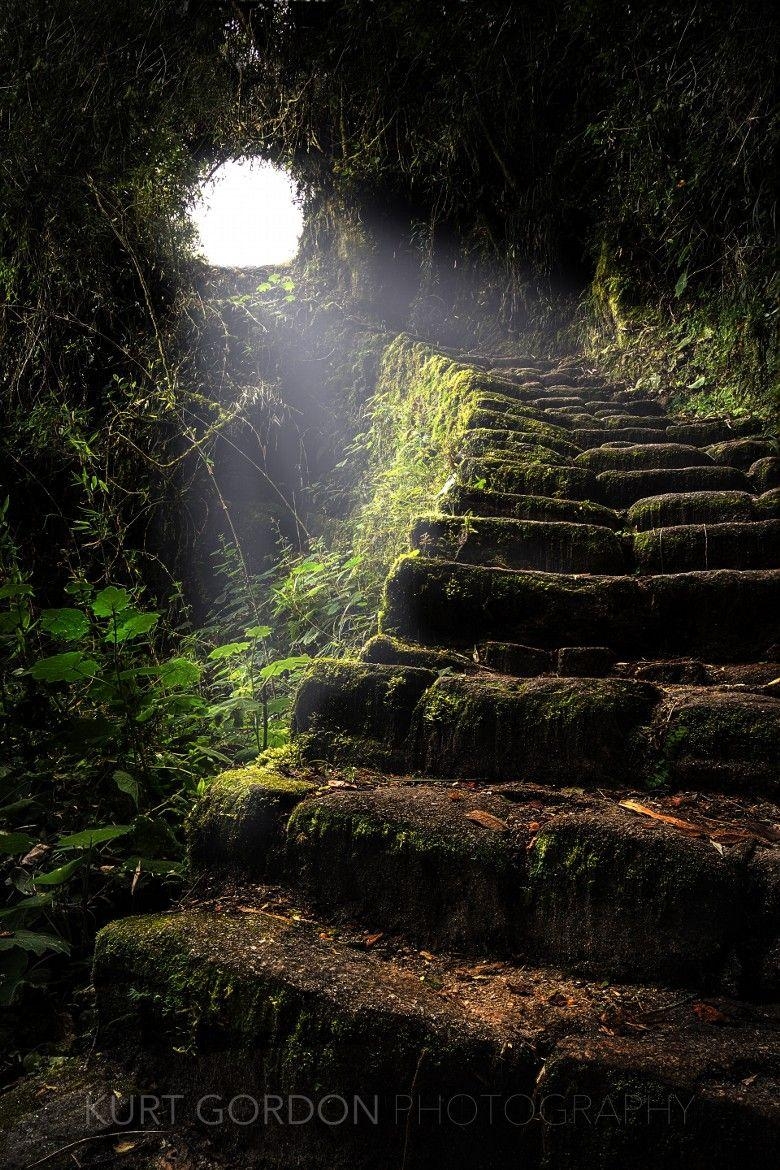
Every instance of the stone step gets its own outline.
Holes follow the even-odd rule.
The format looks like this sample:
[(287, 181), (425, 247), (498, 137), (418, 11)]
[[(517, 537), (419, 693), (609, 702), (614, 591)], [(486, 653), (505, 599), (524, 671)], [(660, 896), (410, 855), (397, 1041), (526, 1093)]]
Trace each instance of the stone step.
[[(612, 979), (635, 979), (713, 988), (725, 983), (751, 999), (772, 993), (777, 984), (772, 955), (780, 940), (764, 912), (769, 905), (779, 911), (780, 844), (772, 843), (778, 806), (731, 800), (727, 805), (733, 820), (724, 828), (705, 813), (713, 801), (694, 794), (672, 799), (629, 794), (643, 809), (680, 821), (680, 801), (689, 827), (703, 814), (704, 829), (685, 831), (600, 795), (567, 795), (536, 785), (496, 785), (488, 789), (380, 782), (357, 790), (326, 790), (296, 805), (287, 830), (288, 877), (324, 915), (402, 935), (418, 946), (517, 957)], [(710, 832), (731, 841), (750, 840), (755, 850), (713, 849)], [(766, 838), (753, 838), (741, 827), (746, 816)]]
[(555, 463), (555, 455), (562, 456), (566, 462), (580, 455), (580, 448), (570, 441), (563, 429), (525, 419), (524, 429), (516, 430), (512, 427), (502, 428), (475, 428), (467, 431), (461, 445), (461, 454), (466, 458), (477, 455), (503, 456), (508, 459), (514, 458), (517, 462), (546, 459), (551, 451), (554, 457), (548, 461)]
[[(595, 984), (550, 970), (399, 950), (381, 939), (369, 948), (363, 935), (347, 934), (315, 920), (298, 921), (275, 896), (261, 888), (220, 914), (211, 907), (111, 923), (98, 937), (94, 971), (100, 1044), (114, 1046), (158, 1094), (180, 1094), (177, 1124), (209, 1135), (212, 1151), (232, 1151), (230, 1165), (306, 1166), (310, 1170), (384, 1170), (390, 1167), (525, 1167), (551, 1170), (550, 1149), (560, 1149), (570, 1170), (587, 1170), (598, 1162), (600, 1170), (680, 1170), (679, 1150), (693, 1148), (710, 1170), (731, 1170), (741, 1157), (756, 1167), (770, 1166), (777, 1118), (778, 1059), (771, 1016), (766, 1010), (716, 995), (702, 1004), (663, 988)], [(627, 1120), (607, 1142), (593, 1118), (606, 1112)], [(562, 1116), (584, 1136), (559, 1135)], [(213, 1126), (221, 1107), (225, 1124)]]
[[(310, 763), (324, 759), (341, 766), (370, 766), (399, 773), (418, 770), (433, 776), (510, 781), (518, 775), (538, 783), (616, 786), (641, 780), (732, 790), (754, 787), (771, 793), (778, 786), (780, 759), (780, 706), (777, 699), (737, 689), (664, 688), (627, 679), (537, 677), (521, 681), (497, 675), (432, 674), (407, 667), (371, 666), (355, 661), (317, 663), (303, 681), (296, 699), (293, 724), (298, 752)], [(411, 674), (429, 676), (414, 709), (408, 705)]]
[(532, 495), (517, 495), (480, 489), (469, 489), (456, 487), (442, 498), (442, 505), (457, 515), (473, 514), (481, 516), (504, 516), (520, 520), (547, 521), (565, 521), (571, 523), (593, 524), (620, 530), (624, 524), (623, 518), (616, 512), (601, 505), (579, 500), (556, 499)]
[(734, 466), (744, 470), (748, 469), (759, 460), (776, 457), (778, 445), (770, 440), (759, 437), (746, 437), (713, 444), (706, 447), (706, 451), (717, 465)]
[(575, 459), (575, 464), (586, 468), (597, 473), (608, 471), (624, 471), (628, 472), (646, 470), (676, 469), (712, 465), (712, 459), (700, 449), (680, 444), (655, 443), (653, 444), (635, 444), (628, 446), (603, 445), (596, 449), (585, 451)]
[(605, 429), (609, 431), (627, 428), (642, 428), (650, 430), (665, 430), (669, 421), (667, 417), (659, 414), (639, 415), (628, 413), (621, 413), (616, 410), (614, 414), (606, 413), (602, 410), (598, 412), (597, 416), (604, 425)]
[(754, 499), (754, 505), (758, 518), (765, 519), (773, 519), (780, 518), (780, 487), (768, 490)]
[(652, 496), (638, 501), (627, 510), (626, 521), (629, 526), (640, 531), (690, 524), (718, 524), (750, 521), (761, 517), (754, 504), (754, 497), (746, 491), (700, 491)]
[(750, 492), (751, 485), (745, 474), (736, 468), (709, 465), (674, 468), (600, 472), (597, 477), (597, 483), (592, 498), (612, 508), (626, 508), (647, 497), (663, 494), (674, 494), (707, 491), (733, 491)]
[(605, 396), (600, 399), (590, 399), (590, 406), (594, 414), (600, 417), (618, 413), (640, 416), (651, 416), (666, 417), (666, 411), (662, 404), (656, 400), (645, 398), (627, 397), (616, 394), (614, 398), (610, 399)]
[(766, 457), (757, 460), (749, 468), (747, 474), (753, 490), (758, 493), (763, 493), (780, 488), (780, 457)]
[(754, 434), (760, 434), (766, 429), (760, 419), (750, 418), (729, 420), (725, 419), (711, 419), (689, 420), (671, 418), (668, 432), (670, 440), (687, 444), (704, 446)]
[(432, 671), (470, 671), (480, 669), (474, 657), (454, 651), (440, 650), (408, 643), (404, 643), (383, 634), (377, 634), (368, 639), (358, 653), (358, 659), (362, 662), (379, 664), (418, 667)]
[(657, 528), (633, 534), (633, 563), (638, 573), (670, 573), (712, 569), (768, 569), (780, 567), (780, 520), (687, 525)]
[(430, 560), (415, 554), (398, 560), (387, 580), (381, 618), (382, 631), (405, 640), (433, 645), (472, 646), (477, 642), (496, 639), (550, 648), (565, 645), (607, 645), (621, 656), (693, 655), (716, 661), (746, 661), (762, 658), (777, 639), (776, 615), (780, 610), (780, 572), (719, 570), (647, 577), (588, 577), (495, 569)]
[(426, 516), (415, 521), (411, 535), (411, 545), (428, 556), (465, 563), (569, 573), (619, 574), (627, 571), (628, 566), (623, 544), (612, 529), (588, 524), (557, 521), (529, 521), (506, 518)]
[(618, 442), (629, 444), (667, 444), (666, 430), (660, 429), (650, 429), (642, 427), (627, 427), (610, 430), (573, 427), (570, 433), (571, 440), (585, 450), (599, 448), (606, 443), (612, 444)]
[[(737, 686), (776, 698), (780, 697), (777, 684), (780, 673), (780, 663), (773, 661), (713, 665), (694, 658), (642, 659), (620, 662), (614, 652), (605, 647), (567, 647), (552, 651), (506, 642), (490, 641), (476, 645), (476, 664), (469, 660), (469, 668), (477, 669), (481, 666), (515, 677), (534, 677), (544, 675), (600, 677), (615, 676), (656, 683), (727, 687)], [(430, 665), (418, 660), (413, 662), (400, 655), (390, 661), (405, 664)], [(418, 655), (426, 654), (426, 650), (417, 650)]]
[[(556, 453), (551, 453), (551, 457), (543, 462), (522, 462), (505, 456), (477, 455), (462, 460), (459, 469), (459, 483), (468, 490), (476, 486), (496, 492), (523, 495), (530, 495), (571, 500), (585, 500), (598, 499), (600, 491), (596, 476), (586, 469), (569, 465), (560, 456), (557, 466), (554, 461)], [(714, 469), (724, 475), (725, 469)], [(742, 476), (741, 483), (747, 483)]]

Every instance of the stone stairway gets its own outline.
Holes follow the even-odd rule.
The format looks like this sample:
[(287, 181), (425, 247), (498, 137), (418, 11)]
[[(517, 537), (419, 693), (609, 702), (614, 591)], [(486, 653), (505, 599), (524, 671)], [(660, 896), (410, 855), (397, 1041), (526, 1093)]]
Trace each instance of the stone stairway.
[[(470, 404), (456, 464), (436, 513), (420, 515), (387, 580), (378, 633), (354, 660), (322, 661), (309, 673), (296, 696), (293, 753), (218, 777), (190, 818), (189, 837), (194, 893), (177, 913), (113, 923), (99, 935), (94, 974), (103, 1049), (124, 1055), (165, 1092), (243, 1098), (255, 1122), (207, 1130), (243, 1166), (404, 1168), (443, 1166), (607, 1170), (776, 1165), (780, 1058), (775, 1000), (780, 986), (778, 615), (780, 611), (780, 466), (776, 445), (756, 420), (671, 418), (658, 401), (610, 384), (582, 362), (474, 360), (485, 388)], [(298, 1126), (285, 1119), (291, 1094), (305, 1114), (311, 1099), (315, 1118)], [(262, 1124), (269, 1096), (285, 1103)]]

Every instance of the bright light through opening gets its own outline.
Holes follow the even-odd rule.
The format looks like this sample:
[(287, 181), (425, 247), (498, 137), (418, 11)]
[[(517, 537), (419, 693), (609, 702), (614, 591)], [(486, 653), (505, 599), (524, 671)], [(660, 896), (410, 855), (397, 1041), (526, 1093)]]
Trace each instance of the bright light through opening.
[(209, 264), (222, 267), (248, 267), (289, 262), (296, 254), (302, 229), (302, 213), (291, 177), (271, 164), (252, 160), (233, 160), (222, 165), (208, 182), (204, 183), (191, 211), (191, 217), (199, 235), (202, 253)]

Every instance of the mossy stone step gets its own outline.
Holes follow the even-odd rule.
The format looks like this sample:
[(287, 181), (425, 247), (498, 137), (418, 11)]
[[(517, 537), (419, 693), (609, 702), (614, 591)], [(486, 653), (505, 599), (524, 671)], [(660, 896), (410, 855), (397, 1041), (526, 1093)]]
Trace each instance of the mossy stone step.
[(348, 757), (353, 763), (401, 771), (407, 766), (412, 720), (420, 698), (437, 676), (434, 671), (412, 666), (318, 660), (316, 668), (305, 677), (296, 694), (292, 727), (295, 734), (306, 735), (306, 757), (312, 761), (345, 761)]
[(724, 466), (735, 466), (744, 470), (748, 469), (759, 460), (767, 458), (773, 458), (777, 456), (777, 443), (758, 437), (746, 437), (713, 444), (706, 447), (706, 451), (715, 463)]
[(676, 468), (615, 471), (604, 471), (598, 474), (593, 498), (614, 509), (627, 508), (636, 502), (647, 497), (663, 494), (674, 494), (705, 491), (751, 491), (751, 484), (745, 474), (737, 468), (711, 465), (707, 466), (689, 466)]
[(660, 443), (651, 444), (633, 444), (629, 446), (619, 446), (603, 445), (596, 449), (585, 451), (577, 457), (575, 463), (597, 473), (608, 471), (628, 471), (688, 468), (699, 466), (712, 465), (712, 459), (700, 449), (680, 444)]
[[(639, 814), (603, 797), (566, 796), (535, 786), (510, 785), (474, 791), (416, 784), (323, 793), (298, 805), (288, 825), (289, 878), (302, 887), (321, 912), (401, 934), (419, 946), (523, 957), (610, 978), (658, 980), (712, 988), (725, 978), (748, 997), (765, 993), (760, 975), (778, 942), (778, 935), (766, 933), (762, 907), (778, 897), (773, 882), (779, 848), (765, 845), (758, 852), (772, 854), (773, 866), (755, 865), (750, 850), (720, 855), (705, 836), (692, 837), (665, 823)], [(670, 803), (656, 800), (661, 815), (671, 815)]]
[[(775, 1037), (745, 1028), (722, 1027), (719, 1040), (695, 1027), (682, 1007), (672, 1014), (677, 1032), (684, 1046), (685, 1056), (681, 1060), (667, 1038), (648, 1038), (640, 1045), (625, 1038), (603, 1035), (594, 1040), (571, 1039), (558, 1046), (546, 1063), (538, 1092), (551, 1095), (571, 1093), (573, 1086), (587, 1086), (587, 1099), (601, 1102), (610, 1119), (603, 1124), (556, 1124), (546, 1133), (540, 1170), (624, 1170), (682, 1170), (686, 1167), (734, 1166), (741, 1163), (767, 1170), (775, 1164), (779, 1126), (780, 1064)], [(691, 1100), (691, 1124), (677, 1130), (673, 1118)], [(698, 1086), (692, 1100), (689, 1085)], [(745, 1097), (748, 1080), (751, 1103)]]
[(477, 669), (477, 664), (466, 655), (427, 647), (404, 643), (382, 634), (373, 635), (363, 646), (358, 655), (359, 661), (383, 665), (420, 667), (432, 671), (456, 670), (460, 671)]
[(600, 410), (597, 416), (603, 424), (605, 429), (609, 431), (627, 428), (642, 428), (650, 430), (661, 430), (665, 431), (669, 420), (666, 416), (660, 415), (655, 413), (647, 415), (640, 415), (629, 413), (622, 413), (618, 410), (611, 414)]
[(766, 491), (754, 499), (754, 505), (758, 518), (765, 519), (773, 519), (780, 518), (780, 486)]
[(588, 470), (570, 465), (561, 457), (552, 453), (541, 462), (522, 462), (510, 455), (474, 455), (461, 461), (458, 472), (459, 484), (469, 490), (476, 486), (496, 492), (573, 500), (590, 500), (599, 498), (599, 489), (596, 476)]
[(618, 413), (639, 416), (648, 416), (662, 417), (666, 416), (666, 411), (662, 404), (654, 399), (627, 397), (623, 394), (616, 393), (614, 398), (608, 398), (604, 396), (599, 400), (591, 400), (590, 407), (599, 418)]
[(661, 429), (650, 429), (643, 427), (627, 427), (611, 430), (574, 427), (570, 433), (571, 440), (585, 450), (591, 450), (607, 443), (620, 442), (628, 444), (663, 444), (667, 442), (666, 431)]
[(495, 569), (436, 561), (413, 554), (398, 560), (387, 580), (381, 621), (382, 631), (405, 640), (433, 645), (472, 646), (476, 642), (498, 639), (549, 648), (564, 645), (609, 645), (619, 656), (695, 655), (717, 661), (748, 661), (762, 657), (777, 638), (776, 614), (780, 611), (780, 572), (719, 570), (647, 577), (593, 577)]
[(434, 515), (416, 519), (411, 534), (411, 545), (429, 556), (465, 563), (569, 573), (618, 574), (627, 571), (627, 563), (623, 545), (612, 529), (588, 524), (559, 521), (532, 521), (480, 516), (458, 517)]
[[(564, 1150), (570, 1170), (590, 1170), (595, 1164), (592, 1130), (571, 1149), (571, 1136), (559, 1134), (561, 1115), (580, 1122), (588, 1099), (592, 1120), (606, 1100), (632, 1120), (605, 1138), (597, 1127), (600, 1170), (680, 1170), (680, 1150), (705, 1156), (708, 1170), (729, 1170), (746, 1154), (755, 1167), (769, 1166), (778, 1107), (766, 1085), (775, 1086), (778, 1066), (771, 1015), (745, 1003), (711, 996), (713, 1021), (699, 1020), (677, 990), (631, 986), (572, 979), (557, 971), (502, 963), (479, 965), (444, 956), (397, 955), (381, 941), (368, 954), (342, 943), (326, 923), (283, 921), (275, 914), (198, 911), (112, 923), (99, 935), (94, 972), (101, 1044), (113, 1044), (127, 1062), (133, 1059), (142, 1082), (162, 1094), (186, 1092), (177, 1110), (178, 1124), (191, 1125), (202, 1094), (217, 1094), (206, 1106), (235, 1107), (239, 1122), (251, 1116), (239, 1107), (259, 1101), (260, 1121), (206, 1129), (208, 1162), (219, 1161), (220, 1138), (231, 1165), (306, 1166), (308, 1170), (381, 1170), (405, 1164), (411, 1170), (444, 1165), (456, 1170), (517, 1165), (539, 1170), (553, 1141)], [(288, 1106), (296, 1105), (295, 1119), (311, 1098), (315, 1117), (309, 1124), (288, 1124)], [(728, 1046), (723, 1041), (722, 1017), (730, 1021)], [(647, 1162), (649, 1125), (654, 1158)], [(666, 1110), (662, 1126), (653, 1124), (659, 1110)]]
[[(485, 1123), (468, 1131), (453, 1123), (427, 1127), (410, 1121), (400, 1102), (413, 1089), (427, 1102), (434, 1094), (457, 1095), (532, 1093), (538, 1062), (517, 1013), (512, 1019), (513, 996), (505, 992), (492, 1019), (440, 993), (441, 981), (397, 962), (381, 960), (332, 941), (324, 924), (313, 927), (270, 913), (219, 913), (194, 911), (114, 922), (99, 934), (93, 967), (102, 1045), (110, 1043), (164, 1091), (186, 1093), (177, 1114), (189, 1124), (197, 1119), (196, 1102), (208, 1094), (206, 1121), (234, 1100), (239, 1123), (210, 1136), (254, 1147), (265, 1165), (381, 1169), (401, 1163), (410, 1140), (416, 1153), (413, 1165), (433, 1165), (437, 1156), (466, 1170), (485, 1152), (499, 1164), (517, 1153), (517, 1131)], [(314, 1116), (309, 1124), (288, 1124), (287, 1101), (294, 1094), (298, 1118), (312, 1101)], [(261, 1121), (241, 1126), (240, 1106), (258, 1102)], [(265, 1101), (276, 1102), (284, 1120), (262, 1114)], [(454, 974), (447, 982), (456, 991)]]
[[(520, 775), (537, 783), (614, 786), (639, 780), (689, 785), (694, 774), (699, 786), (736, 791), (747, 786), (773, 792), (780, 778), (780, 706), (777, 699), (736, 689), (694, 688), (691, 692), (672, 688), (668, 695), (657, 687), (626, 678), (538, 677), (520, 680), (493, 674), (442, 674), (421, 693), (414, 711), (409, 711), (406, 690), (392, 688), (393, 674), (403, 675), (401, 668), (342, 661), (315, 665), (302, 684), (295, 705), (296, 751), (306, 761), (327, 760), (338, 766), (375, 766), (399, 773), (418, 770), (434, 776), (508, 781)], [(368, 712), (343, 698), (360, 692), (385, 694), (385, 705)], [(381, 747), (386, 728), (395, 729), (395, 736)], [(366, 676), (371, 669), (377, 673), (373, 682)]]
[(319, 782), (303, 769), (282, 768), (270, 762), (228, 770), (213, 778), (190, 814), (185, 825), (190, 866), (193, 874), (234, 874), (253, 880), (271, 879), (281, 871), (282, 829), (297, 803), (316, 790)]
[[(521, 463), (529, 460), (567, 463), (580, 454), (580, 449), (568, 438), (560, 438), (555, 432), (566, 434), (561, 428), (546, 427), (527, 419), (526, 429), (516, 430), (509, 428), (477, 428), (467, 431), (461, 445), (461, 454), (465, 457), (480, 455), (498, 455)], [(530, 429), (532, 425), (538, 429)]]
[(629, 526), (640, 531), (691, 524), (714, 524), (748, 522), (760, 517), (750, 493), (741, 491), (699, 491), (651, 496), (638, 501), (629, 508), (626, 517)]
[(747, 474), (754, 492), (764, 493), (780, 487), (780, 458), (773, 456), (759, 459), (749, 467)]
[(732, 419), (711, 419), (689, 420), (671, 418), (668, 430), (669, 439), (676, 442), (703, 446), (762, 433), (765, 428), (762, 420), (755, 418)]
[(442, 506), (457, 515), (504, 516), (520, 520), (539, 521), (560, 521), (572, 523), (591, 524), (618, 530), (624, 526), (623, 518), (616, 512), (601, 505), (587, 501), (558, 499), (533, 495), (517, 495), (474, 488), (456, 487), (442, 498)]
[(742, 570), (780, 568), (780, 520), (687, 525), (657, 528), (633, 534), (633, 559), (636, 570), (641, 573), (669, 573), (696, 570), (730, 568)]

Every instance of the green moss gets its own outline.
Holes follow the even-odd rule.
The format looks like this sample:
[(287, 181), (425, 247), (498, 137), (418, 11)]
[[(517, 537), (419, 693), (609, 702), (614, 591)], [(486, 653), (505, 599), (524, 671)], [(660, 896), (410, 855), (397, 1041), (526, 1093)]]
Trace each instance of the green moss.
[(297, 775), (293, 769), (298, 753), (285, 749), (267, 754), (257, 764), (224, 772), (213, 779), (187, 819), (186, 832), (190, 864), (194, 871), (221, 870), (240, 871), (254, 877), (270, 875), (279, 861), (283, 824), (293, 806), (316, 789), (316, 784), (303, 773)]

